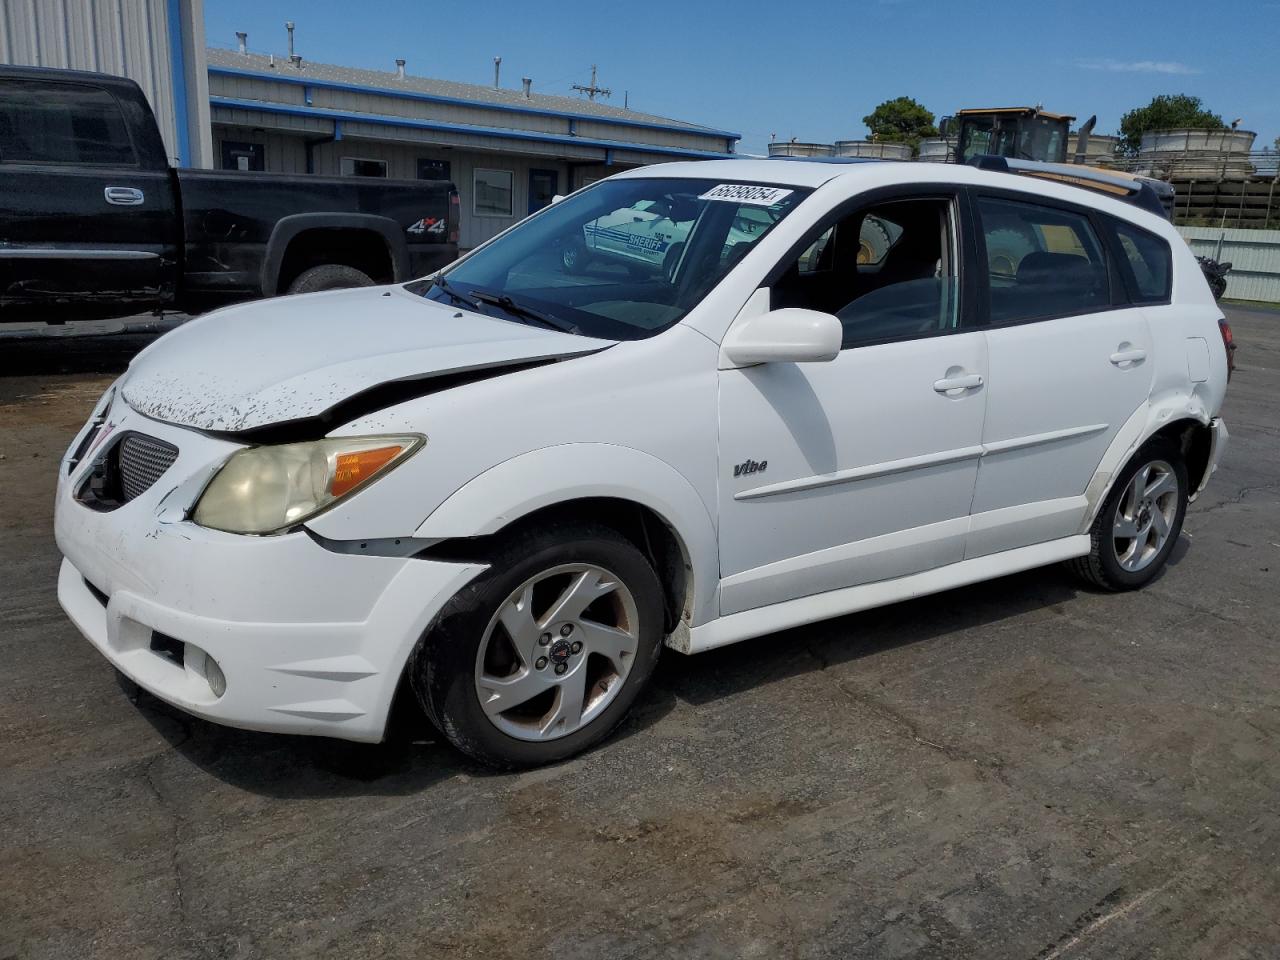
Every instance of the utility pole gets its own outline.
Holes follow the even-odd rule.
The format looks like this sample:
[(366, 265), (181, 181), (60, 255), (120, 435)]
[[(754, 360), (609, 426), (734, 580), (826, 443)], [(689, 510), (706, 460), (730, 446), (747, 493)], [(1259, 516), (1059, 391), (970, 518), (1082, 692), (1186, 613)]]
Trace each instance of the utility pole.
[(589, 100), (594, 101), (595, 96), (599, 94), (605, 97), (611, 96), (611, 90), (597, 86), (597, 65), (593, 64), (591, 67), (591, 81), (589, 86), (577, 84), (570, 85), (572, 89), (587, 93)]

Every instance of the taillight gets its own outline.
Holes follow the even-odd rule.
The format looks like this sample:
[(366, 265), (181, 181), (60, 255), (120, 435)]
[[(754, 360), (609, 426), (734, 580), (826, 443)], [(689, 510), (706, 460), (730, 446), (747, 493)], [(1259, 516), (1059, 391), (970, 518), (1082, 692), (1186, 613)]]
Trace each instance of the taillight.
[(1234, 340), (1233, 334), (1229, 324), (1224, 318), (1220, 318), (1218, 322), (1227, 360), (1228, 374), (1229, 381), (1235, 368), (1234, 356), (1237, 346)]
[(449, 198), (448, 231), (448, 242), (457, 244), (459, 240), (460, 206), (459, 192), (455, 189), (450, 191)]

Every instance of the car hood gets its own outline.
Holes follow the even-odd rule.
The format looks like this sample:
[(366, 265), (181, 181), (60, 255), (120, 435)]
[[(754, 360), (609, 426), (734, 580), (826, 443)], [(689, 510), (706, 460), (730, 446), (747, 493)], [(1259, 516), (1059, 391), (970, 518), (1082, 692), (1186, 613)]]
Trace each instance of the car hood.
[(122, 397), (135, 409), (158, 420), (210, 431), (245, 432), (280, 424), (325, 417), (351, 398), (401, 382), (407, 389), (372, 394), (389, 398), (387, 404), (432, 391), (441, 376), (489, 372), (596, 351), (614, 342), (578, 336), (449, 307), (398, 288), (364, 288), (267, 300), (220, 310), (176, 328), (136, 356), (122, 384)]

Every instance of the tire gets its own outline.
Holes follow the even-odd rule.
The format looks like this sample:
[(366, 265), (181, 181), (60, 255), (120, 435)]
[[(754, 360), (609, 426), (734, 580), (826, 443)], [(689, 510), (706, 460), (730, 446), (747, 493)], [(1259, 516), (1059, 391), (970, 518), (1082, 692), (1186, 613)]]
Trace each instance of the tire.
[[(410, 682), (426, 714), (456, 748), (482, 763), (507, 770), (563, 761), (603, 740), (621, 721), (648, 680), (658, 660), (663, 638), (663, 591), (657, 576), (642, 552), (610, 527), (587, 523), (549, 528), (527, 528), (510, 536), (484, 557), (490, 568), (449, 600), (416, 648), (408, 665)], [(578, 596), (595, 597), (581, 614), (561, 620), (550, 615), (554, 607)], [(630, 655), (597, 652), (620, 641), (633, 647)], [(580, 720), (573, 721), (575, 704), (581, 710)]]
[(671, 245), (664, 257), (663, 264), (663, 278), (669, 283), (673, 279), (685, 246), (684, 242), (682, 241)]
[(374, 280), (362, 271), (342, 264), (325, 264), (310, 268), (299, 275), (292, 281), (287, 292), (291, 295), (338, 289), (370, 286), (374, 284)]
[[(1089, 555), (1068, 562), (1069, 568), (1087, 584), (1109, 591), (1133, 590), (1144, 586), (1159, 574), (1177, 542), (1185, 516), (1189, 488), (1187, 471), (1179, 445), (1161, 437), (1146, 444), (1130, 461), (1118, 476), (1090, 530), (1091, 546)], [(1175, 486), (1166, 493), (1152, 493), (1147, 496), (1152, 502), (1143, 512), (1144, 499), (1134, 502), (1135, 480), (1142, 473), (1147, 491), (1165, 489), (1159, 485), (1171, 481)], [(1138, 537), (1119, 536), (1119, 523), (1138, 532)], [(1161, 517), (1168, 531), (1160, 538)], [(1146, 541), (1140, 538), (1143, 529), (1148, 531)]]
[(561, 254), (561, 263), (563, 272), (576, 275), (584, 272), (589, 261), (589, 255), (585, 244), (578, 240), (571, 240), (562, 247)]

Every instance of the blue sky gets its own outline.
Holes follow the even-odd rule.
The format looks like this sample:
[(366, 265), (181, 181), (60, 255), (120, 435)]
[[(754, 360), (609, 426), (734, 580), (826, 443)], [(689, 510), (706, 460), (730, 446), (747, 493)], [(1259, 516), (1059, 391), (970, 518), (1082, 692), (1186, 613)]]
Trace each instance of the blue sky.
[(861, 119), (880, 101), (903, 94), (914, 97), (940, 116), (963, 107), (1034, 104), (1081, 117), (1098, 114), (1097, 132), (1114, 132), (1123, 113), (1160, 93), (1194, 93), (1229, 122), (1240, 116), (1243, 128), (1258, 131), (1256, 147), (1269, 146), (1280, 132), (1280, 2), (1253, 0), (1130, 2), (1035, 0), (1018, 4), (929, 0), (808, 0), (792, 3), (715, 0), (581, 3), (418, 0), (205, 0), (206, 31), (210, 45), (234, 47), (236, 30), (248, 30), (251, 50), (282, 53), (286, 48), (285, 19), (297, 22), (297, 52), (309, 59), (392, 71), (395, 57), (404, 57), (412, 74), (489, 84), (494, 56), (503, 56), (502, 85), (518, 88), (521, 76), (533, 77), (535, 90), (570, 95), (570, 83), (588, 83), (591, 63), (600, 65), (599, 82), (614, 91), (610, 103), (621, 105), (628, 90), (631, 108), (741, 132), (743, 152), (763, 152), (771, 136), (821, 142), (866, 136)]

